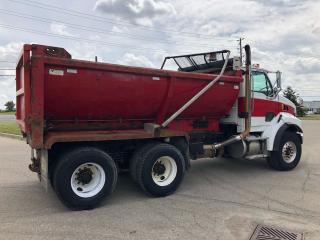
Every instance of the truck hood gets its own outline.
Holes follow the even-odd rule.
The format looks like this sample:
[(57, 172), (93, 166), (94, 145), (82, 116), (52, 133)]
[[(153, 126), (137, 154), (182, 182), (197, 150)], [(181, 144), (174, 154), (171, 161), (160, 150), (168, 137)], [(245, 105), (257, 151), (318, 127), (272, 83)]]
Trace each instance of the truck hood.
[(281, 102), (282, 103), (290, 106), (296, 110), (296, 107), (294, 103), (288, 99), (283, 96), (279, 95), (279, 102)]

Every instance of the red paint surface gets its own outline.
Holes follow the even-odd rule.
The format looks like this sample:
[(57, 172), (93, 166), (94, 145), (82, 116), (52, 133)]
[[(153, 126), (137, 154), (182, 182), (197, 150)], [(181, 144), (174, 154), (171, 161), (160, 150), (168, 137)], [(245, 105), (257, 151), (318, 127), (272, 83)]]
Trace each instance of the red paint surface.
[[(274, 113), (274, 117), (275, 116), (281, 112), (286, 112), (295, 115), (294, 108), (290, 106), (277, 101), (256, 98), (252, 100), (252, 105), (253, 109), (252, 116), (255, 117), (265, 117), (268, 112), (270, 112)], [(245, 100), (242, 96), (238, 101), (238, 111), (239, 113), (244, 111), (244, 100)]]
[[(22, 57), (24, 64), (18, 64), (17, 73), (24, 66), (23, 74), (17, 77), (17, 92), (24, 90), (24, 94), (17, 96), (18, 122), (25, 133), (31, 137), (33, 147), (42, 147), (44, 135), (49, 131), (107, 130), (132, 129), (142, 129), (144, 123), (160, 123), (177, 110), (213, 79), (215, 75), (178, 72), (125, 66), (74, 60), (63, 49), (54, 57), (45, 56), (44, 50), (48, 47), (37, 45), (25, 45)], [(208, 127), (200, 130), (219, 131), (218, 121), (222, 116), (227, 115), (239, 95), (239, 85), (242, 80), (241, 70), (222, 77), (223, 84), (217, 83), (168, 126), (171, 130), (194, 131), (192, 124), (194, 120), (208, 120)], [(64, 76), (48, 74), (50, 69), (60, 70), (64, 71)], [(78, 73), (70, 73), (69, 69), (76, 69)], [(30, 71), (32, 82), (28, 82)], [(33, 52), (30, 60), (29, 51)], [(31, 59), (31, 69), (29, 63)]]

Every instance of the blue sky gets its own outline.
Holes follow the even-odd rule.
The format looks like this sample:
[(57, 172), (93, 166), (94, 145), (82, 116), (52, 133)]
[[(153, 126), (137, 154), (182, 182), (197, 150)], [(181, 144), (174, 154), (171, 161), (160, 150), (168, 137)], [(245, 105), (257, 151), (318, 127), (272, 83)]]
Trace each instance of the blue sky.
[[(11, 69), (15, 67), (15, 62), (24, 43), (36, 43), (63, 47), (72, 54), (73, 58), (93, 60), (96, 55), (100, 61), (123, 64), (159, 68), (164, 57), (170, 55), (225, 49), (230, 49), (234, 55), (238, 55), (238, 38), (243, 37), (245, 43), (251, 44), (253, 61), (270, 70), (281, 70), (283, 74), (283, 86), (290, 85), (302, 95), (305, 100), (320, 99), (320, 23), (318, 16), (320, 9), (320, 1), (296, 0), (236, 0), (232, 1), (216, 0), (177, 0), (173, 1), (147, 0), (79, 0), (57, 1), (49, 0), (45, 1), (35, 0), (0, 0), (0, 69)], [(6, 101), (15, 99), (15, 82), (14, 77), (0, 77), (0, 109)], [(1, 70), (0, 75), (15, 74), (10, 70)]]

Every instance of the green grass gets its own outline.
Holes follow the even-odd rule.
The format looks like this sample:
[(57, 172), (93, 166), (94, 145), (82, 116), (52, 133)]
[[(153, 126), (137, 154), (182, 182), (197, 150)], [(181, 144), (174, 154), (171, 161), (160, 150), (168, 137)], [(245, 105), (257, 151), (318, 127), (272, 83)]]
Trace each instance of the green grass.
[(305, 120), (320, 120), (320, 114), (316, 114), (314, 115), (310, 115), (302, 117), (300, 117), (300, 119)]
[(14, 121), (0, 121), (0, 133), (6, 133), (10, 134), (21, 135), (20, 130), (16, 122)]
[(0, 115), (14, 115), (17, 113), (15, 112), (2, 112), (1, 110)]

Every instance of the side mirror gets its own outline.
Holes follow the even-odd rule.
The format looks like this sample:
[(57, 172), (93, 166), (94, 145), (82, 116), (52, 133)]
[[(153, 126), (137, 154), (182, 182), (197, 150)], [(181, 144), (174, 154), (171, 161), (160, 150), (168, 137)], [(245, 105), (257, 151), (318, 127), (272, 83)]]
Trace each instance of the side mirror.
[(276, 74), (276, 80), (278, 89), (282, 89), (281, 86), (281, 74), (283, 74), (279, 71), (277, 71)]

